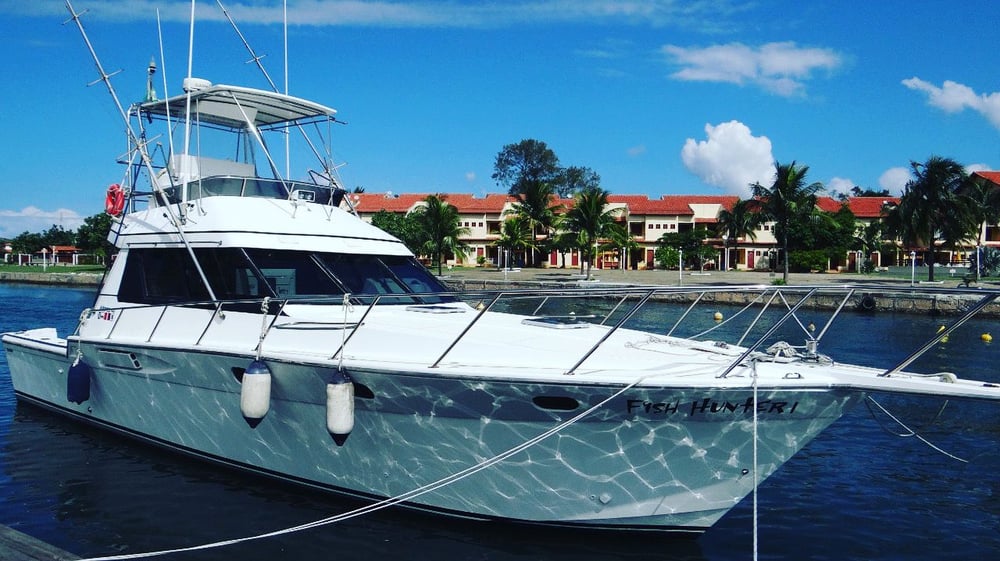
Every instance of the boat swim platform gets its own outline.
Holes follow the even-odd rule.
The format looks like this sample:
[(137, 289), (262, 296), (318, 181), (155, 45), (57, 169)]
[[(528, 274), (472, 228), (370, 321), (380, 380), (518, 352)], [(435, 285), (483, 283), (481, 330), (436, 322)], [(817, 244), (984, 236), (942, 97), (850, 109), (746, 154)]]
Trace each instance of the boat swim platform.
[(68, 561), (81, 559), (80, 557), (4, 525), (0, 525), (0, 558), (4, 561)]

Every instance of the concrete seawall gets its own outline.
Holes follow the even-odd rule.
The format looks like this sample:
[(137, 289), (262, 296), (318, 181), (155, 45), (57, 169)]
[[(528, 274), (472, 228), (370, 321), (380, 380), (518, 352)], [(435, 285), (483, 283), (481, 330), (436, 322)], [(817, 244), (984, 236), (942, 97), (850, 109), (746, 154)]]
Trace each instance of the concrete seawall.
[[(594, 282), (580, 282), (582, 277), (564, 272), (556, 273), (542, 269), (522, 271), (504, 278), (501, 274), (476, 269), (451, 271), (441, 278), (449, 288), (461, 291), (489, 291), (515, 289), (553, 289), (633, 287), (655, 285), (676, 285), (678, 279), (668, 272), (606, 272)], [(895, 292), (891, 283), (870, 282), (872, 286), (857, 290), (845, 307), (849, 309), (867, 312), (893, 312), (938, 315), (954, 315), (962, 312), (979, 299), (977, 294), (966, 291), (953, 294), (935, 294), (913, 295)], [(102, 278), (102, 273), (80, 272), (56, 272), (0, 271), (0, 282), (55, 285), (77, 287), (98, 287)], [(766, 285), (771, 278), (765, 274), (724, 272), (711, 276), (689, 276), (684, 280), (692, 283), (692, 292), (684, 295), (664, 296), (663, 300), (689, 301), (697, 297), (697, 284), (738, 285)], [(834, 285), (846, 282), (858, 282), (859, 277), (823, 274), (800, 274), (793, 277), (793, 285)], [(757, 297), (755, 292), (723, 292), (706, 294), (701, 302), (734, 305), (745, 305)], [(816, 295), (804, 307), (816, 309), (834, 309), (840, 305), (842, 296)], [(982, 314), (989, 317), (1000, 317), (1000, 303), (994, 303), (983, 310)], [(897, 283), (901, 289), (909, 283)]]
[(53, 273), (0, 271), (0, 282), (55, 285), (76, 286), (98, 286), (103, 276), (101, 273), (75, 272), (68, 272), (64, 273), (58, 272)]

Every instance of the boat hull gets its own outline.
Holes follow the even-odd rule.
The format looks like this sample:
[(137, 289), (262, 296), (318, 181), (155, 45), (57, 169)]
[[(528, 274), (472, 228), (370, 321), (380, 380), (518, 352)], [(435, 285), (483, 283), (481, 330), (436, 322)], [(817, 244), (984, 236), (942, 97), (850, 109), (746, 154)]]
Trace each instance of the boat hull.
[[(757, 426), (754, 422), (754, 391), (750, 388), (709, 388), (662, 385), (625, 388), (622, 384), (520, 382), (436, 372), (347, 368), (355, 387), (355, 428), (341, 447), (326, 430), (325, 387), (336, 365), (267, 360), (273, 379), (269, 413), (254, 429), (240, 414), (240, 375), (251, 359), (243, 355), (96, 342), (71, 343), (72, 361), (58, 344), (39, 345), (8, 335), (4, 340), (16, 393), (21, 399), (171, 449), (233, 467), (370, 500), (405, 497), (405, 505), (461, 517), (583, 527), (698, 532), (707, 529), (753, 489), (755, 476), (762, 481), (864, 395), (855, 391), (771, 388), (757, 392)], [(77, 354), (91, 370), (89, 399), (78, 405), (67, 400), (67, 372)], [(619, 392), (619, 396), (516, 453), (487, 467), (475, 468), (556, 428)], [(426, 488), (442, 480), (448, 483), (432, 490)], [(753, 444), (757, 433), (756, 465)]]

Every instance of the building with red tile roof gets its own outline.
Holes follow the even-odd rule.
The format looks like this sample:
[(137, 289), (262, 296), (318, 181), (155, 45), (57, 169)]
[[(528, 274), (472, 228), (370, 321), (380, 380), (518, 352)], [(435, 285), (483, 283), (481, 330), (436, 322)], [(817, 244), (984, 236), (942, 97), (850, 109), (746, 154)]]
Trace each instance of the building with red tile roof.
[[(754, 238), (727, 240), (715, 234), (720, 211), (732, 209), (740, 197), (729, 195), (666, 195), (656, 198), (638, 194), (609, 194), (607, 209), (616, 211), (616, 220), (626, 227), (637, 248), (627, 251), (625, 266), (631, 268), (652, 268), (659, 239), (665, 234), (685, 232), (694, 229), (705, 229), (712, 232), (706, 242), (720, 249), (720, 255), (729, 255), (729, 262), (723, 266), (722, 259), (715, 265), (741, 269), (760, 267), (776, 249), (777, 241), (773, 234), (773, 224), (764, 224), (757, 229)], [(464, 193), (438, 193), (459, 211), (461, 225), (470, 231), (464, 240), (471, 249), (469, 256), (455, 258), (454, 264), (499, 263), (500, 249), (496, 246), (503, 222), (517, 210), (518, 198), (504, 194), (492, 193), (480, 196)], [(854, 215), (860, 230), (883, 217), (887, 206), (899, 204), (899, 197), (854, 197), (843, 199), (819, 196), (816, 207), (825, 212), (836, 213), (845, 205)], [(361, 217), (370, 220), (372, 215), (382, 210), (397, 213), (410, 213), (421, 205), (428, 194), (352, 193), (347, 196)], [(544, 262), (550, 267), (579, 266), (582, 258), (577, 250), (564, 255), (553, 251)], [(609, 251), (599, 256), (596, 264), (598, 268), (621, 268), (618, 251)], [(892, 256), (884, 256), (876, 252), (869, 256), (878, 265), (900, 262), (905, 256), (901, 249)], [(851, 251), (842, 262), (831, 263), (831, 267), (853, 269), (864, 255)], [(573, 206), (573, 199), (552, 198), (552, 205), (564, 213)], [(1000, 230), (989, 226), (985, 240), (1000, 248)], [(1000, 172), (975, 172), (979, 176), (1000, 186)]]

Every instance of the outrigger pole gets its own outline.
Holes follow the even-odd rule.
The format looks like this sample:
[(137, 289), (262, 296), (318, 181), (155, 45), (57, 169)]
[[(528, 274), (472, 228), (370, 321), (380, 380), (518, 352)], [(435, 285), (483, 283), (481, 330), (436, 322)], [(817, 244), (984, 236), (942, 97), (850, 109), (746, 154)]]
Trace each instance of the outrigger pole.
[[(235, 21), (221, 0), (215, 0), (251, 57), (247, 62), (253, 62), (261, 72), (273, 92), (282, 93), (261, 62), (265, 55), (258, 55), (240, 30)], [(298, 129), (306, 143), (312, 151), (317, 160), (321, 162), (324, 169), (323, 177), (330, 181), (332, 188), (340, 188), (339, 183), (334, 176), (335, 168), (329, 165), (325, 157), (321, 154), (305, 131), (300, 123), (295, 123), (295, 127)], [(285, 62), (286, 70), (284, 95), (288, 95), (287, 60), (287, 36), (285, 42)], [(352, 211), (356, 212), (349, 197), (344, 197)], [(286, 130), (286, 159), (288, 159), (287, 134)], [(334, 122), (343, 123), (334, 117), (331, 118)], [(287, 28), (287, 13), (285, 16)], [(290, 164), (286, 164), (286, 169)]]
[(157, 181), (153, 180), (155, 176), (155, 170), (147, 150), (145, 141), (141, 141), (132, 128), (128, 117), (110, 80), (111, 76), (118, 73), (108, 74), (105, 70), (82, 24), (81, 17), (83, 13), (77, 13), (69, 0), (64, 1), (71, 16), (71, 20), (76, 24), (97, 68), (100, 78), (89, 85), (99, 82), (103, 82), (112, 98), (125, 126), (129, 141), (133, 145), (149, 175), (154, 192), (159, 196), (168, 215), (170, 222), (176, 229), (182, 241), (193, 261), (200, 277), (212, 301), (216, 303), (217, 299), (191, 246), (186, 236), (181, 222), (174, 213), (165, 194)]

